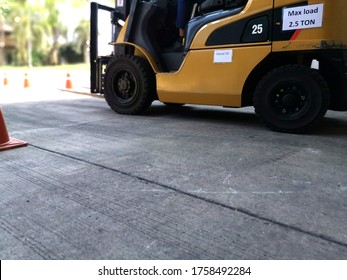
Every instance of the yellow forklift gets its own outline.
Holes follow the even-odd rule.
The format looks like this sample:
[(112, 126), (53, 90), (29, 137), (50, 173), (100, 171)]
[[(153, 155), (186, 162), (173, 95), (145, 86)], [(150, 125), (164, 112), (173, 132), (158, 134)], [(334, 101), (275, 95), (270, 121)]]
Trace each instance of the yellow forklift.
[[(91, 92), (104, 94), (105, 100), (114, 111), (121, 114), (143, 114), (155, 99), (169, 105), (196, 104), (211, 105), (236, 108), (254, 105), (255, 112), (268, 127), (276, 131), (292, 133), (299, 133), (306, 130), (323, 118), (327, 110), (347, 111), (347, 0), (205, 0), (194, 5), (191, 18), (186, 27), (184, 43), (181, 49), (173, 51), (170, 47), (179, 37), (175, 23), (177, 0), (116, 0), (115, 7), (104, 6), (95, 2), (91, 3)], [(100, 9), (109, 12), (112, 29), (112, 38), (113, 52), (101, 57), (98, 52), (98, 18)]]

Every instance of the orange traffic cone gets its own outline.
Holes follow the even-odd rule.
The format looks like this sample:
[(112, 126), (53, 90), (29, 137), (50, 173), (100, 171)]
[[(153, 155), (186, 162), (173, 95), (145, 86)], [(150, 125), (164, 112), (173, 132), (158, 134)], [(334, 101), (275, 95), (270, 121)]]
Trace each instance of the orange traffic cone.
[(70, 74), (69, 73), (67, 74), (66, 87), (67, 89), (71, 89), (73, 87), (72, 82), (70, 78)]
[(6, 74), (4, 74), (4, 81), (3, 82), (4, 86), (7, 86), (8, 84), (8, 79)]
[(27, 73), (25, 73), (24, 84), (24, 88), (29, 88), (30, 86), (30, 84)]
[(1, 108), (0, 109), (0, 151), (11, 149), (19, 147), (22, 147), (27, 145), (27, 142), (22, 141), (14, 138), (10, 138), (8, 134), (5, 122), (3, 116)]

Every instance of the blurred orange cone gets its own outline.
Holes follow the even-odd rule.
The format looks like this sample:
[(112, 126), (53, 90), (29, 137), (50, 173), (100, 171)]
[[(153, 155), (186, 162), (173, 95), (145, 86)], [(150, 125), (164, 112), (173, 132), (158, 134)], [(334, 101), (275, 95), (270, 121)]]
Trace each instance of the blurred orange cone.
[(27, 73), (25, 73), (24, 84), (24, 88), (29, 88), (30, 86), (30, 84)]
[(3, 116), (1, 108), (0, 109), (0, 151), (11, 149), (19, 147), (22, 147), (27, 145), (27, 142), (22, 141), (14, 138), (10, 138), (8, 134), (5, 122)]
[(72, 83), (69, 72), (67, 75), (66, 86), (67, 89), (71, 89), (73, 87)]
[(6, 74), (4, 74), (4, 81), (3, 82), (4, 86), (7, 86), (8, 84), (8, 79)]

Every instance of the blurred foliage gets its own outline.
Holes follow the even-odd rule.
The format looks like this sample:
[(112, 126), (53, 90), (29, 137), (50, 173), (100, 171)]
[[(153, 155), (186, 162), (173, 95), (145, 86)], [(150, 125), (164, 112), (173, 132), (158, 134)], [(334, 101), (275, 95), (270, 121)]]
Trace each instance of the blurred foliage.
[(8, 12), (9, 8), (8, 0), (0, 0), (0, 16), (1, 16), (6, 13)]
[(63, 59), (65, 63), (78, 63), (85, 60), (83, 60), (83, 55), (78, 51), (76, 51), (76, 47), (74, 43), (65, 43), (60, 49), (60, 55)]
[[(11, 63), (15, 65), (26, 65), (30, 67), (40, 65), (55, 65), (64, 62), (87, 62), (89, 56), (88, 52), (89, 32), (89, 17), (87, 20), (80, 11), (83, 9), (89, 11), (90, 0), (0, 0), (0, 17), (2, 16), (7, 25), (13, 29), (13, 38), (15, 49), (10, 50), (11, 59)], [(79, 21), (78, 26), (71, 26), (70, 22), (63, 20), (63, 16), (67, 9), (77, 10), (74, 14)], [(68, 41), (68, 32), (73, 34), (72, 41)], [(109, 0), (106, 4), (114, 5), (114, 0)]]
[(90, 26), (90, 21), (88, 20), (82, 20), (76, 28), (74, 32), (74, 47), (76, 52), (82, 54), (84, 63), (89, 61), (89, 52)]

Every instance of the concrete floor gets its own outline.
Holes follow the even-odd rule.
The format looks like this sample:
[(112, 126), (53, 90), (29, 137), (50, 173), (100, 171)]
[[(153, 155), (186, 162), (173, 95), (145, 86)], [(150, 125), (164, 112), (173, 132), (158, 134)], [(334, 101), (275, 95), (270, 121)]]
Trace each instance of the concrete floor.
[(270, 131), (259, 123), (252, 109), (229, 109), (201, 106), (185, 106), (175, 111), (158, 102), (154, 103), (147, 114), (142, 116), (122, 116), (111, 111), (103, 99), (54, 90), (45, 91), (43, 97), (38, 97), (40, 90), (32, 89), (25, 92), (6, 92), (0, 95), (0, 102), (10, 136), (29, 142), (27, 147), (0, 152), (0, 259), (347, 259), (347, 179), (346, 175), (347, 157), (347, 113), (329, 112), (319, 128), (306, 135), (281, 134)]

